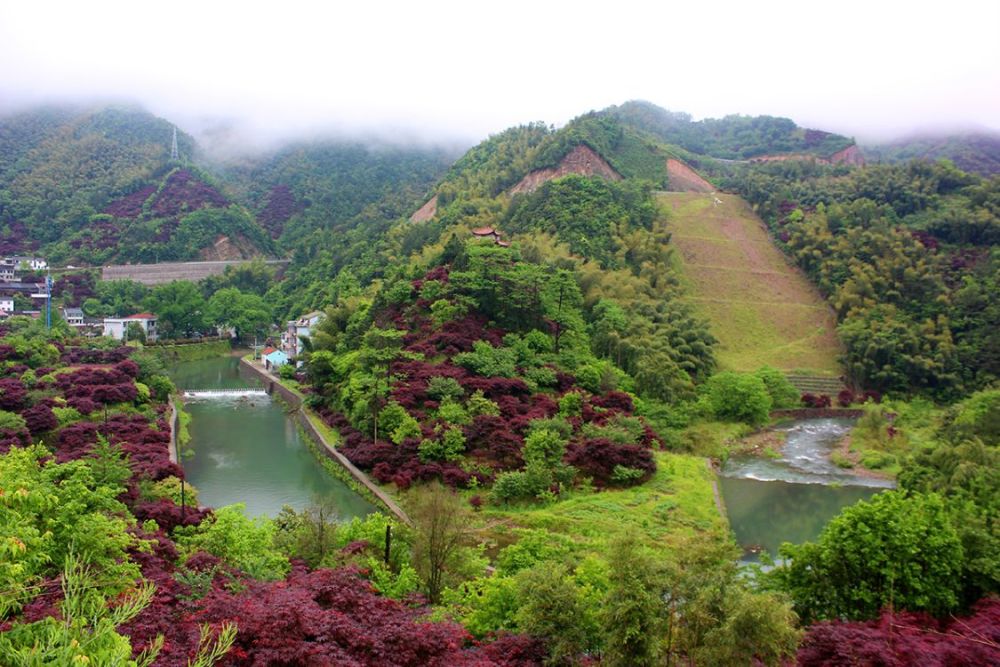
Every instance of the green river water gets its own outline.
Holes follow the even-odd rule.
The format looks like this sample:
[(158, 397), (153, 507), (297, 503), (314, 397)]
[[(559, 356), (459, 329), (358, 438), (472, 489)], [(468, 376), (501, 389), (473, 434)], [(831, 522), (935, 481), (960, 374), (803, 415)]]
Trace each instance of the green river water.
[(780, 458), (774, 459), (747, 456), (730, 458), (722, 468), (719, 483), (729, 522), (738, 542), (744, 549), (744, 562), (755, 562), (761, 549), (775, 556), (782, 542), (798, 543), (814, 540), (828, 521), (846, 507), (894, 485), (891, 481), (863, 477), (838, 467), (829, 461), (829, 453), (852, 428), (853, 419), (811, 419), (797, 421), (781, 428), (788, 434)]
[[(193, 416), (189, 427), (193, 457), (181, 460), (188, 480), (199, 490), (199, 504), (216, 507), (243, 502), (249, 516), (276, 515), (285, 504), (300, 509), (318, 501), (333, 503), (344, 520), (372, 513), (375, 508), (340, 480), (328, 474), (305, 445), (293, 419), (286, 415), (285, 408), (265, 394), (250, 396), (185, 397), (185, 410)], [(259, 388), (259, 384), (240, 374), (238, 358), (234, 356), (175, 364), (170, 373), (180, 390), (221, 390), (251, 387)]]

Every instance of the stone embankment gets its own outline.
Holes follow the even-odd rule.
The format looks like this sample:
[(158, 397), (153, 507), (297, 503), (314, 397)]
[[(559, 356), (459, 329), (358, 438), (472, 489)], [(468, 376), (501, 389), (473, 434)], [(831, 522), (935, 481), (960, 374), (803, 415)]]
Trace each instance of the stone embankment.
[(381, 504), (400, 520), (407, 524), (412, 525), (410, 518), (392, 497), (372, 481), (369, 477), (346, 458), (325, 436), (315, 425), (309, 415), (300, 395), (281, 384), (279, 379), (259, 365), (244, 358), (241, 362), (241, 367), (261, 381), (266, 392), (272, 395), (277, 394), (283, 401), (296, 410), (298, 423), (307, 435), (317, 444), (326, 455), (342, 467), (359, 483), (372, 493)]

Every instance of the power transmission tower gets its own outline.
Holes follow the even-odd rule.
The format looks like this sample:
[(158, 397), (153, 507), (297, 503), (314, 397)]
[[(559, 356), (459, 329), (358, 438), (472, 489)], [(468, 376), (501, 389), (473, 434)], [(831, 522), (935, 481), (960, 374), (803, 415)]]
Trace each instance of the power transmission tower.
[(177, 137), (177, 131), (175, 126), (173, 132), (171, 147), (171, 161), (179, 161), (179, 155)]

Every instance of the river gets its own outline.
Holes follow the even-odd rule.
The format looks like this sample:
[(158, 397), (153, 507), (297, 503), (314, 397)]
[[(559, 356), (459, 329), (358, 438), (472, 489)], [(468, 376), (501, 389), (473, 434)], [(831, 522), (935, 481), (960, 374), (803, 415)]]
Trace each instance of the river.
[[(216, 507), (243, 502), (249, 516), (276, 515), (285, 504), (298, 509), (320, 502), (331, 504), (344, 520), (371, 513), (376, 509), (342, 481), (328, 474), (308, 449), (294, 421), (286, 412), (284, 407), (265, 394), (249, 396), (226, 396), (218, 393), (207, 397), (185, 398), (185, 409), (192, 417), (189, 427), (193, 457), (181, 460), (188, 481), (199, 490), (199, 504)], [(175, 364), (170, 374), (180, 390), (216, 390), (260, 387), (257, 383), (240, 373), (238, 357), (232, 356)]]
[(837, 466), (829, 461), (829, 454), (852, 428), (854, 419), (813, 419), (797, 421), (777, 429), (788, 433), (780, 458), (733, 456), (724, 464), (719, 477), (719, 484), (730, 525), (738, 542), (744, 549), (744, 562), (755, 562), (761, 549), (775, 556), (781, 542), (799, 543), (815, 539), (826, 523), (845, 507), (895, 485), (892, 481), (862, 476)]

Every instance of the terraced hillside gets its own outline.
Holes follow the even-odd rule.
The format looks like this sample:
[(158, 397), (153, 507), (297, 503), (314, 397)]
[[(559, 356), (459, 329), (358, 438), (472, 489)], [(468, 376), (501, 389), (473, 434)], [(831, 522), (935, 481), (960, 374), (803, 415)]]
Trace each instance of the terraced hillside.
[(837, 360), (840, 347), (835, 331), (835, 317), (818, 292), (770, 241), (763, 224), (742, 198), (734, 195), (694, 193), (661, 193), (657, 196), (668, 213), (673, 242), (678, 251), (677, 260), (690, 292), (690, 298), (711, 324), (712, 332), (720, 341), (717, 355), (721, 369), (749, 371), (766, 364), (796, 375), (839, 376), (841, 372)]

